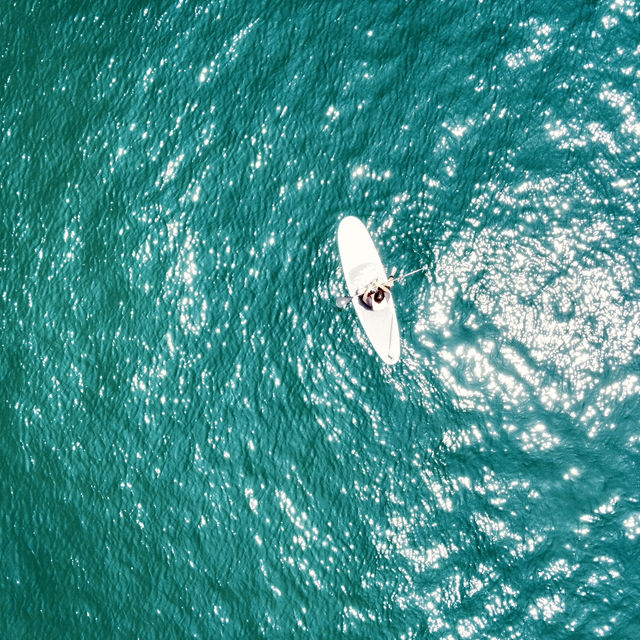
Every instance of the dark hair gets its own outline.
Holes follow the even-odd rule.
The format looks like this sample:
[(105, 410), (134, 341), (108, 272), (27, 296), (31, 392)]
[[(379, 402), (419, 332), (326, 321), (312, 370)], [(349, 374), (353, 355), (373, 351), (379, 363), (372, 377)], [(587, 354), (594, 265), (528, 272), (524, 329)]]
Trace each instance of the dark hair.
[(374, 294), (374, 298), (375, 302), (380, 303), (383, 299), (384, 301), (385, 294), (383, 290), (382, 289), (378, 289)]

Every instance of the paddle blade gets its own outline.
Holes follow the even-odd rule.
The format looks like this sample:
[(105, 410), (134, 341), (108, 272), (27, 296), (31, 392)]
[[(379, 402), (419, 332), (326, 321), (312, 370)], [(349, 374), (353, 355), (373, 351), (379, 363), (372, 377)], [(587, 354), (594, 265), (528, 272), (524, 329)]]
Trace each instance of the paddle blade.
[(347, 307), (351, 302), (352, 298), (348, 297), (337, 297), (336, 300), (336, 304), (339, 308), (343, 309)]

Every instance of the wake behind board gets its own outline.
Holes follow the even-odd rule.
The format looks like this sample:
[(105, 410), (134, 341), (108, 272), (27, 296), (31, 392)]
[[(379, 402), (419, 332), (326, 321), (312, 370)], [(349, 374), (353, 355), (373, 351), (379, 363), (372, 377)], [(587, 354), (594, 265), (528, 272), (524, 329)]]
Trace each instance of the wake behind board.
[[(387, 278), (380, 256), (367, 229), (360, 219), (353, 216), (347, 216), (340, 223), (338, 229), (338, 246), (349, 295), (354, 296), (358, 290), (374, 281), (385, 282)], [(395, 364), (400, 358), (400, 337), (393, 297), (391, 294), (387, 303), (383, 309), (371, 310), (357, 295), (351, 300), (366, 335), (376, 352), (386, 364)]]

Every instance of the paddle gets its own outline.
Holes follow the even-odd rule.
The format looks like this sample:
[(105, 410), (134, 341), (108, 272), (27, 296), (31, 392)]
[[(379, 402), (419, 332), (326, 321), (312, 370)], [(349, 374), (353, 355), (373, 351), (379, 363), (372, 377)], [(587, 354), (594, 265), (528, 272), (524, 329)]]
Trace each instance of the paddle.
[(338, 308), (343, 309), (347, 307), (353, 299), (353, 298), (357, 297), (357, 293), (350, 297), (337, 297), (336, 300), (336, 304)]
[[(393, 284), (400, 282), (413, 275), (423, 271), (427, 269), (429, 265), (425, 265), (425, 266), (402, 275), (397, 278), (393, 278), (396, 271), (395, 266), (392, 270), (391, 275), (391, 279), (393, 279)], [(348, 297), (336, 297), (336, 304), (338, 308), (343, 309), (347, 307), (351, 302), (354, 298), (362, 294), (357, 292), (353, 295)]]

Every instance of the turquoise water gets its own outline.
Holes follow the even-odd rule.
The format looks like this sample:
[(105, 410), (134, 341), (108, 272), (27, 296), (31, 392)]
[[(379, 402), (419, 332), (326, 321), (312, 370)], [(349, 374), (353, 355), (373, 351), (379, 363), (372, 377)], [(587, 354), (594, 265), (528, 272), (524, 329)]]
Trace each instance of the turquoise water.
[[(0, 638), (430, 638), (437, 639), (638, 638), (640, 587), (640, 285), (639, 263), (640, 9), (637, 0), (569, 3), (441, 2), (101, 2), (35, 2), (8, 4), (2, 15), (1, 82), (0, 416)], [(364, 340), (353, 311), (338, 311), (333, 300), (345, 291), (335, 239), (337, 224), (347, 214), (365, 220), (388, 266), (429, 269), (395, 289), (404, 357), (394, 368), (381, 364)]]

